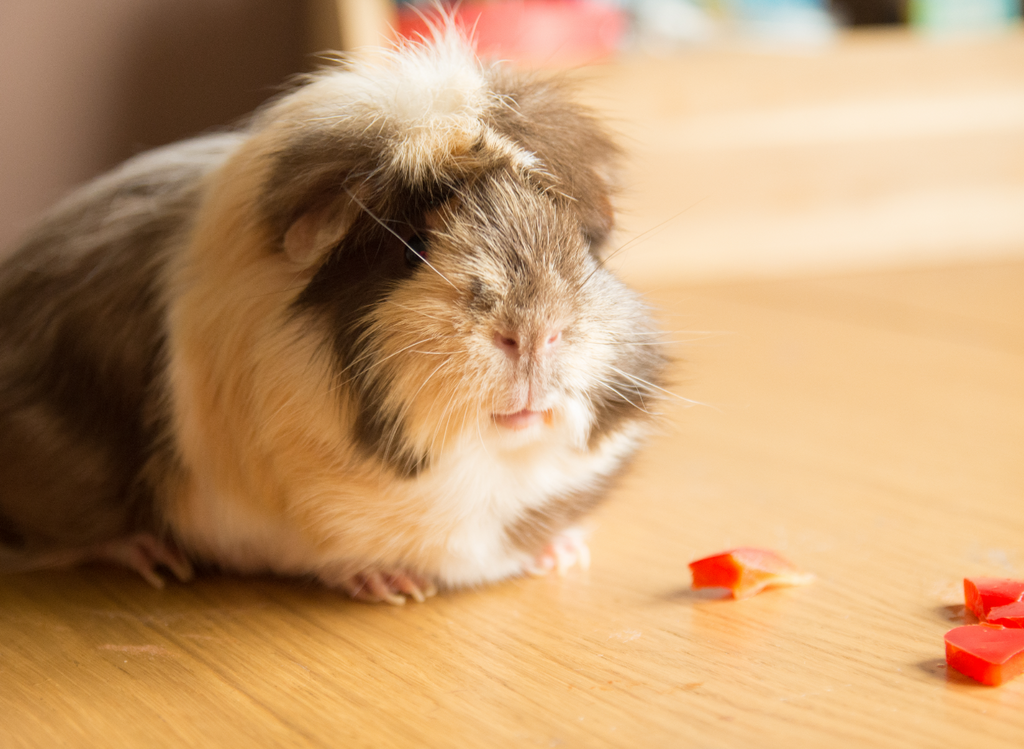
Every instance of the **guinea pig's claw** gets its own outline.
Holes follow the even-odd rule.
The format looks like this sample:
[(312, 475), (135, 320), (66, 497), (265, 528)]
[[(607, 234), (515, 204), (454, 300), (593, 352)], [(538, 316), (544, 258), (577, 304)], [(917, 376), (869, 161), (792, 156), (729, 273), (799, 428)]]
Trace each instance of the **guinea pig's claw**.
[(421, 603), (428, 597), (436, 595), (437, 589), (433, 583), (408, 573), (384, 573), (376, 571), (354, 575), (337, 583), (355, 600), (370, 602), (384, 602), (394, 605), (404, 605), (408, 596)]
[(577, 566), (584, 571), (589, 569), (591, 560), (590, 551), (585, 539), (585, 532), (579, 528), (570, 528), (558, 534), (532, 562), (526, 569), (527, 573), (534, 576), (543, 576), (554, 569), (560, 575), (564, 575), (572, 566)]
[(138, 533), (130, 536), (103, 544), (97, 547), (91, 556), (96, 559), (122, 565), (136, 571), (153, 587), (162, 589), (165, 584), (163, 579), (156, 571), (156, 566), (163, 566), (170, 570), (179, 581), (187, 582), (193, 578), (193, 567), (177, 548), (148, 533)]

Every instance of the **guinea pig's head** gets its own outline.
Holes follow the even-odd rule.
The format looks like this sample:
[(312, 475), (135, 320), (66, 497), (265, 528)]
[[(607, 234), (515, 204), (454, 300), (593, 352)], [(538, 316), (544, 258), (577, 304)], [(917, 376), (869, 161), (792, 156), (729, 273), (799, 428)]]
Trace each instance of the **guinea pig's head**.
[(645, 306), (601, 263), (613, 227), (612, 180), (619, 151), (591, 113), (571, 101), (562, 85), (480, 65), (457, 33), (449, 30), (431, 44), (404, 47), (382, 63), (323, 73), (270, 109), (256, 125), (273, 133), (273, 164), (262, 204), (285, 260), (295, 266), (305, 285), (293, 302), (293, 314), (316, 319), (327, 332), (336, 388), (360, 446), (401, 475), (415, 475), (464, 440), (481, 440), (493, 452), (527, 450), (555, 439), (586, 450), (645, 421), (657, 396), (664, 360)]

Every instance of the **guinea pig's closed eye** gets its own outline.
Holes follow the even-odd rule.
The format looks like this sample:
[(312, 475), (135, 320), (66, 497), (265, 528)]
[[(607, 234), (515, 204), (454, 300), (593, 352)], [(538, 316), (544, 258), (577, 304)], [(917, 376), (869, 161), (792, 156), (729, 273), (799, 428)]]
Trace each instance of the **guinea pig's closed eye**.
[(426, 261), (429, 250), (429, 242), (428, 238), (418, 231), (404, 241), (405, 245), (405, 262), (411, 269)]

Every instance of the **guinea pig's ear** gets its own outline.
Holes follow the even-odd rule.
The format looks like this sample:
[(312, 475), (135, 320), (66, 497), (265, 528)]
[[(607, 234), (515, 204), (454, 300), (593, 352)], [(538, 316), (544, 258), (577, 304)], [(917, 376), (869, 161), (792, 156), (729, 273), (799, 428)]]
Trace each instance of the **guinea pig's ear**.
[(338, 200), (311, 209), (299, 216), (286, 230), (283, 240), (283, 250), (291, 262), (303, 268), (308, 268), (318, 263), (328, 252), (340, 242), (351, 227), (358, 213), (358, 207), (353, 200)]

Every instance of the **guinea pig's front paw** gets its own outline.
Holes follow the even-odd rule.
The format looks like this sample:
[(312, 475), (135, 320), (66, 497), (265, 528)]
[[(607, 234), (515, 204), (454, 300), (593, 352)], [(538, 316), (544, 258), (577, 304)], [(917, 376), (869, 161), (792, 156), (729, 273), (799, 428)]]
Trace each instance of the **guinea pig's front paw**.
[(332, 587), (338, 587), (346, 591), (350, 597), (356, 600), (368, 602), (385, 602), (395, 605), (404, 605), (407, 596), (421, 603), (438, 592), (436, 586), (430, 580), (409, 572), (394, 572), (367, 571), (342, 577), (332, 577), (328, 575), (321, 575), (321, 579)]
[(556, 570), (559, 575), (564, 575), (567, 570), (577, 564), (582, 571), (590, 568), (590, 552), (586, 541), (584, 529), (573, 527), (563, 531), (555, 536), (547, 546), (537, 556), (526, 570), (528, 574), (539, 576), (545, 575), (552, 570)]

